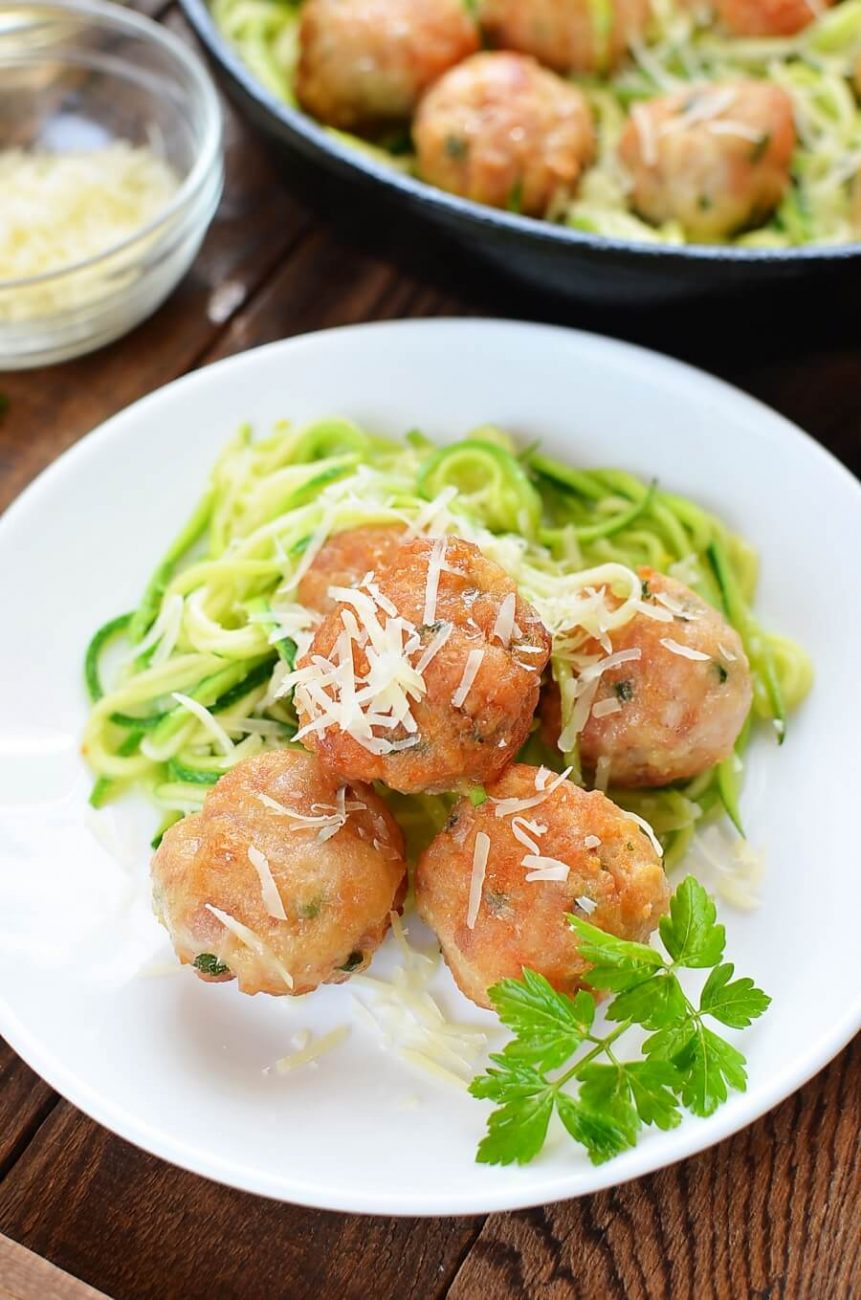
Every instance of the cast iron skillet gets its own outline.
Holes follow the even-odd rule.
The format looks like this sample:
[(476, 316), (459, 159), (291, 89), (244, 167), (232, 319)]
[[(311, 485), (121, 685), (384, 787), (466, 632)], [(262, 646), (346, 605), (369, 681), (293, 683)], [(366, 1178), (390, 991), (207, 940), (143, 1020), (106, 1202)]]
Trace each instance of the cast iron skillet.
[(358, 187), (377, 203), (381, 222), (412, 219), (418, 234), (428, 224), (442, 230), (473, 255), (526, 284), (573, 300), (613, 306), (656, 305), (674, 300), (745, 291), (767, 291), (792, 281), (836, 273), (844, 290), (847, 275), (861, 276), (861, 243), (766, 250), (723, 246), (672, 246), (634, 243), (587, 233), (490, 208), (451, 195), (387, 167), (332, 136), (308, 116), (276, 99), (259, 83), (217, 27), (204, 0), (181, 0), (182, 7), (230, 97), (275, 149), (290, 158), (298, 155), (334, 175), (347, 202)]

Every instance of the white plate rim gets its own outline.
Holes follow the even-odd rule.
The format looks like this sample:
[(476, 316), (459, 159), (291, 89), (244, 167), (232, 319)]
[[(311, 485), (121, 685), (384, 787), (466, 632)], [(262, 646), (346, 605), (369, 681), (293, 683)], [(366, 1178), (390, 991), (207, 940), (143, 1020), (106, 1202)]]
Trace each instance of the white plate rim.
[[(419, 1217), (484, 1214), (525, 1208), (537, 1204), (534, 1188), (520, 1197), (508, 1187), (496, 1193), (483, 1193), (481, 1207), (475, 1206), (475, 1194), (449, 1191), (444, 1208), (435, 1193), (426, 1198), (417, 1190), (408, 1203), (398, 1204), (385, 1196), (352, 1187), (305, 1185), (292, 1174), (290, 1186), (255, 1167), (243, 1168), (187, 1145), (169, 1134), (137, 1120), (134, 1113), (99, 1093), (31, 1035), (5, 998), (0, 997), (0, 1031), (14, 1051), (67, 1101), (126, 1141), (183, 1169), (237, 1189), (304, 1206), (359, 1214)], [(82, 462), (110, 439), (121, 438), (128, 413), (150, 413), (177, 390), (189, 391), (206, 382), (210, 368), (238, 371), (259, 354), (311, 347), (321, 338), (361, 332), (429, 331), (478, 328), (503, 334), (525, 331), (576, 339), (580, 345), (607, 349), (624, 361), (661, 367), (667, 375), (699, 385), (705, 396), (746, 407), (757, 423), (754, 435), (780, 444), (788, 437), (802, 440), (832, 476), (861, 497), (861, 483), (834, 455), (798, 426), (755, 398), (707, 372), (641, 346), (584, 331), (518, 321), (478, 317), (443, 317), (376, 322), (336, 327), (276, 341), (221, 360), (173, 380), (115, 414), (69, 447), (35, 478), (0, 516), (0, 544), (9, 522), (38, 504), (42, 491), (50, 491), (70, 461)], [(743, 1096), (741, 1104), (663, 1135), (659, 1151), (640, 1147), (629, 1153), (631, 1167), (620, 1177), (614, 1160), (591, 1171), (588, 1188), (565, 1186), (562, 1179), (548, 1185), (545, 1203), (586, 1195), (628, 1182), (703, 1151), (746, 1127), (779, 1104), (826, 1066), (861, 1029), (861, 988), (853, 999), (847, 997), (844, 1014), (832, 1016), (826, 1029), (816, 1038), (806, 1037), (803, 1055), (768, 1082)]]

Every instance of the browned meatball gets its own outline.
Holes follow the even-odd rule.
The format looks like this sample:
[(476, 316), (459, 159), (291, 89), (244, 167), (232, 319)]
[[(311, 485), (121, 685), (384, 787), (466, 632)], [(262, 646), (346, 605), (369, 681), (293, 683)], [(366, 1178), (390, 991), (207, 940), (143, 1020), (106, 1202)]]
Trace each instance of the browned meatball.
[(659, 857), (645, 830), (601, 793), (587, 793), (544, 769), (514, 764), (488, 791), (490, 798), (476, 809), (466, 798), (458, 802), (447, 825), (420, 857), (416, 880), (416, 901), (421, 916), (436, 932), (446, 961), (461, 991), (480, 1006), (490, 1006), (487, 990), (501, 978), (520, 978), (524, 966), (542, 973), (556, 989), (569, 992), (588, 981), (588, 965), (578, 954), (577, 940), (565, 919), (566, 912), (581, 915), (602, 929), (629, 940), (646, 942), (668, 906), (669, 890)]
[(540, 676), (549, 655), (550, 639), (534, 610), (520, 598), (507, 574), (469, 542), (452, 537), (435, 539), (417, 538), (401, 546), (393, 563), (378, 576), (375, 596), (355, 591), (352, 604), (341, 603), (325, 619), (285, 687), (293, 686), (304, 742), (317, 751), (322, 761), (345, 780), (380, 780), (400, 792), (442, 792), (493, 779), (506, 767), (527, 735), (538, 698)]
[(735, 36), (791, 36), (807, 26), (834, 0), (715, 0), (715, 10), (722, 25)]
[(301, 12), (296, 92), (301, 106), (324, 123), (347, 130), (362, 130), (409, 118), (422, 93), (444, 72), (475, 51), (479, 45), (478, 27), (463, 0), (305, 0)]
[(542, 63), (562, 73), (604, 73), (618, 65), (626, 56), (631, 40), (642, 36), (650, 20), (650, 0), (607, 0), (601, 5), (592, 0), (480, 0), (480, 21), (491, 45), (532, 55)]
[(209, 791), (202, 812), (187, 817), (167, 831), (152, 864), (154, 907), (182, 963), (194, 965), (201, 978), (238, 979), (241, 992), (300, 995), (324, 983), (339, 983), (367, 965), (389, 927), (391, 910), (400, 908), (406, 890), (402, 835), (383, 802), (367, 786), (346, 786), (307, 754), (297, 750), (264, 753), (238, 764)]
[(542, 217), (553, 203), (573, 194), (582, 169), (594, 157), (594, 131), (590, 111), (582, 92), (525, 56), (502, 53), (479, 53), (445, 75), (422, 100), (412, 129), (422, 178), (447, 191), (493, 207), (504, 208)]
[(370, 572), (377, 575), (395, 556), (404, 539), (405, 527), (394, 523), (366, 526), (337, 533), (325, 542), (298, 585), (298, 601), (306, 607), (325, 614), (334, 609), (336, 602), (329, 594), (329, 587), (354, 587)]
[(765, 221), (784, 196), (790, 181), (790, 164), (796, 138), (791, 99), (781, 87), (760, 82), (737, 81), (696, 88), (636, 105), (620, 140), (619, 155), (632, 180), (631, 203), (640, 215), (656, 224), (676, 220), (690, 238), (706, 242), (722, 240)]
[[(695, 776), (728, 757), (750, 710), (753, 692), (749, 665), (738, 632), (710, 605), (679, 581), (645, 568), (638, 571), (645, 584), (645, 599), (666, 622), (639, 613), (611, 634), (611, 653), (633, 652), (637, 655), (600, 674), (588, 718), (578, 737), (580, 757), (585, 769), (593, 772), (603, 759), (608, 780), (621, 787), (658, 786)], [(544, 739), (559, 738), (559, 691), (547, 693), (542, 706)], [(605, 652), (595, 643), (582, 648), (600, 660)]]

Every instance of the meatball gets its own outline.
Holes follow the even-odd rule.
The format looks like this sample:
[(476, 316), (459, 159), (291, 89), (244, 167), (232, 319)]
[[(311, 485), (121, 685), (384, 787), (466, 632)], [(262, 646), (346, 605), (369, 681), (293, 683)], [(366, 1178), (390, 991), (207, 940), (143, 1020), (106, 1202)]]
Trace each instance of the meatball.
[(237, 979), (242, 993), (303, 994), (323, 983), (339, 983), (367, 965), (390, 925), (390, 912), (402, 905), (406, 882), (402, 835), (383, 802), (368, 787), (345, 785), (304, 752), (287, 750), (261, 754), (242, 762), (221, 778), (207, 795), (201, 813), (188, 816), (167, 831), (152, 863), (154, 908), (183, 964), (192, 964), (203, 979)]
[[(695, 776), (729, 756), (750, 709), (753, 695), (750, 670), (738, 632), (711, 606), (682, 583), (646, 568), (640, 570), (645, 601), (661, 619), (639, 613), (611, 634), (611, 654), (627, 650), (640, 653), (603, 672), (598, 681), (589, 717), (578, 737), (580, 758), (586, 770), (594, 771), (603, 759), (608, 780), (621, 787), (658, 786)], [(558, 692), (543, 703), (546, 740), (554, 727), (558, 739)], [(596, 642), (582, 648), (602, 659), (605, 653)]]
[(538, 698), (541, 673), (549, 657), (550, 637), (533, 609), (518, 596), (513, 581), (475, 546), (457, 537), (412, 539), (401, 546), (393, 563), (378, 575), (373, 594), (359, 590), (327, 616), (285, 687), (292, 686), (301, 728), (299, 735), (335, 773), (348, 780), (381, 781), (399, 792), (443, 792), (496, 778), (510, 761), (528, 734)]
[(643, 36), (650, 17), (650, 0), (605, 0), (605, 4), (597, 5), (591, 0), (480, 0), (479, 13), (485, 35), (492, 46), (526, 53), (559, 72), (589, 74), (609, 72), (625, 58), (631, 40)]
[(344, 130), (363, 130), (409, 118), (423, 92), (443, 73), (479, 48), (479, 29), (463, 0), (305, 0), (301, 12), (296, 93), (301, 106), (321, 121)]
[[(566, 913), (579, 914), (604, 930), (629, 940), (646, 942), (668, 906), (669, 890), (658, 854), (643, 828), (600, 792), (588, 793), (544, 769), (516, 764), (487, 791), (491, 798), (477, 808), (464, 798), (456, 806), (446, 827), (432, 842), (418, 861), (415, 896), (420, 914), (437, 934), (446, 961), (461, 991), (480, 1006), (489, 1007), (488, 988), (505, 977), (520, 978), (524, 966), (540, 972), (556, 988), (567, 993), (588, 982), (588, 964), (579, 956), (577, 940), (565, 918)], [(485, 849), (487, 857), (480, 897), (476, 887), (476, 862), (479, 870)]]
[(620, 140), (619, 155), (631, 178), (631, 204), (646, 220), (658, 224), (672, 220), (678, 221), (691, 239), (707, 242), (725, 239), (764, 222), (783, 197), (790, 181), (790, 163), (796, 139), (791, 99), (781, 87), (760, 82), (739, 81), (698, 88), (636, 105)]
[(405, 527), (395, 524), (382, 524), (362, 527), (337, 533), (325, 542), (298, 585), (298, 601), (307, 608), (326, 614), (335, 608), (336, 602), (328, 593), (330, 587), (351, 587), (357, 585), (370, 572), (377, 574), (394, 558), (404, 538)]
[(445, 75), (422, 100), (412, 128), (420, 176), (447, 191), (493, 207), (509, 209), (533, 216), (544, 216), (551, 204), (572, 195), (583, 167), (591, 161), (595, 149), (594, 132), (589, 106), (581, 91), (542, 68), (529, 57), (503, 53), (479, 53)]
[(793, 35), (809, 25), (825, 7), (829, 7), (833, 0), (715, 0), (715, 11), (722, 25), (733, 35), (752, 37), (776, 37)]

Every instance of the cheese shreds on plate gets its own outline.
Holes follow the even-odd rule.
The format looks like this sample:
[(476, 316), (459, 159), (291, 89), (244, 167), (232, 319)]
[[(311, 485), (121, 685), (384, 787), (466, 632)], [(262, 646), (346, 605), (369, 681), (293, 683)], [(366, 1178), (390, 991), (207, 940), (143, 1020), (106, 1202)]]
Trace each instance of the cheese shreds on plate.
[[(439, 966), (439, 956), (430, 957), (409, 947), (401, 918), (392, 913), (392, 933), (401, 953), (403, 964), (397, 967), (389, 980), (365, 975), (354, 976), (351, 981), (356, 1009), (382, 1039), (383, 1045), (393, 1050), (406, 1062), (443, 1081), (462, 1089), (475, 1072), (477, 1063), (487, 1043), (486, 1035), (477, 1028), (448, 1021), (428, 986)], [(357, 993), (368, 992), (370, 1005), (361, 1000)]]
[(181, 692), (173, 692), (173, 699), (188, 712), (198, 719), (201, 725), (209, 734), (225, 756), (230, 756), (234, 749), (234, 745), (221, 725), (210, 711), (198, 701)]
[(314, 1039), (307, 1035), (307, 1041), (302, 1043), (293, 1053), (285, 1055), (276, 1061), (275, 1066), (278, 1073), (286, 1073), (296, 1068), (314, 1061), (326, 1053), (338, 1047), (349, 1036), (350, 1028), (346, 1025), (342, 1025)]

